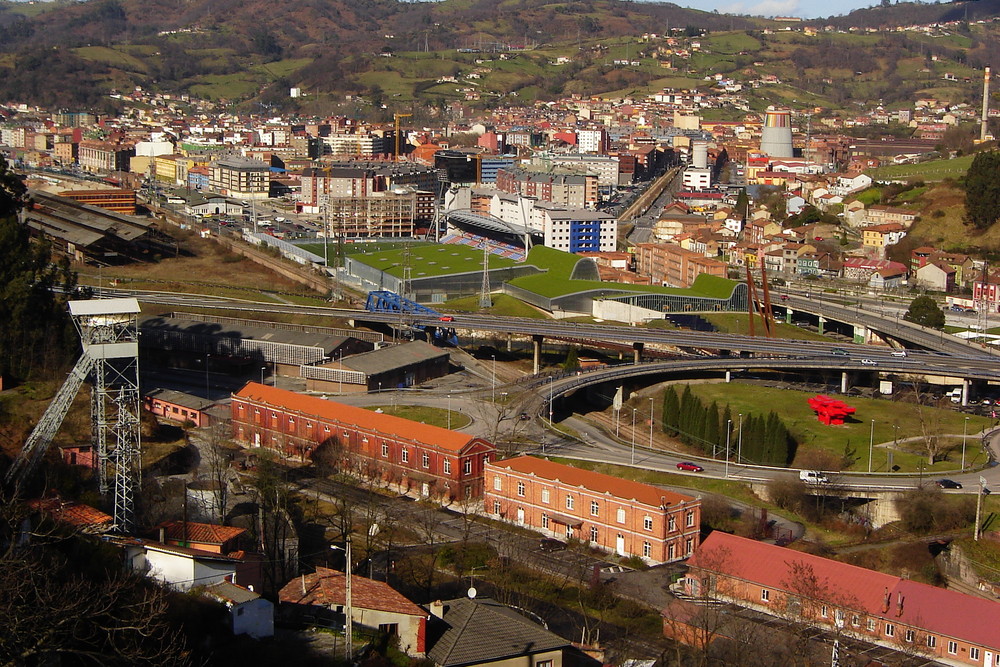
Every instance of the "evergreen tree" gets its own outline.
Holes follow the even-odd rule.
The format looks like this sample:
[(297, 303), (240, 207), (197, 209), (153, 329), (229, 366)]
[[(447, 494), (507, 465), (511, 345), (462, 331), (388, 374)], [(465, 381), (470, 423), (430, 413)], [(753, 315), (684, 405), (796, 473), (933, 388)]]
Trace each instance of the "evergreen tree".
[(706, 453), (712, 453), (717, 447), (720, 433), (719, 416), (719, 411), (717, 403), (713, 401), (707, 411), (706, 415), (705, 442), (704, 444)]
[(0, 157), (0, 375), (23, 379), (53, 371), (68, 362), (79, 344), (71, 326), (65, 303), (76, 283), (67, 258), (62, 258), (56, 263), (52, 262), (50, 245), (45, 242), (31, 242), (27, 227), (18, 222), (17, 213), (22, 204), (24, 186), (17, 177), (8, 170), (6, 162)]
[(720, 418), (720, 433), (718, 443), (720, 451), (724, 451), (726, 446), (727, 436), (727, 429), (731, 429), (732, 414), (729, 405), (727, 404)]
[(914, 298), (904, 316), (905, 320), (929, 327), (939, 329), (943, 328), (946, 320), (944, 313), (932, 297), (924, 295)]
[(736, 202), (735, 211), (741, 220), (745, 222), (748, 216), (748, 213), (750, 201), (745, 189), (746, 188), (740, 190)]
[(965, 181), (966, 193), (966, 222), (978, 229), (988, 229), (1000, 216), (1000, 152), (994, 151), (978, 152), (967, 172)]
[(677, 434), (678, 419), (680, 406), (678, 397), (674, 387), (670, 386), (664, 391), (663, 408), (661, 416), (661, 421), (665, 432), (672, 436)]
[(569, 371), (574, 371), (579, 369), (580, 365), (578, 357), (578, 351), (576, 346), (570, 346), (567, 352), (567, 355), (563, 365), (564, 370)]
[(678, 421), (678, 429), (681, 434), (681, 438), (683, 442), (689, 443), (693, 425), (696, 417), (695, 413), (694, 398), (689, 385), (686, 385), (680, 399), (680, 418)]

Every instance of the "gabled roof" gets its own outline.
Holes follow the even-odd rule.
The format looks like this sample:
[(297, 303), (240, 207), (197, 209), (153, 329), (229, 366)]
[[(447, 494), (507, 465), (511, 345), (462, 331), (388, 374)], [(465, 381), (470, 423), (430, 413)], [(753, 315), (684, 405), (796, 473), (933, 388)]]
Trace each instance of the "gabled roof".
[(824, 558), (724, 533), (715, 530), (702, 543), (688, 562), (689, 567), (722, 573), (775, 590), (795, 590), (793, 580), (802, 578), (803, 573), (815, 578), (815, 598), (887, 620), (922, 628), (939, 635), (961, 639), (986, 648), (1000, 648), (1000, 634), (996, 630), (996, 619), (1000, 618), (1000, 602), (979, 598)]
[(27, 505), (34, 510), (45, 514), (55, 521), (83, 529), (98, 530), (109, 530), (113, 522), (113, 517), (97, 509), (85, 504), (74, 501), (65, 501), (60, 498), (52, 498), (31, 500), (27, 501)]
[[(302, 605), (314, 605), (328, 607), (346, 605), (346, 574), (342, 572), (317, 566), (316, 572), (294, 578), (279, 591), (279, 602), (284, 603)], [(415, 616), (425, 616), (424, 610), (385, 583), (357, 575), (351, 575), (352, 608), (373, 610)]]
[(598, 493), (603, 493), (620, 498), (632, 499), (652, 507), (663, 507), (693, 501), (693, 497), (669, 491), (650, 485), (558, 463), (545, 459), (525, 455), (496, 462), (490, 465), (548, 480), (557, 480), (566, 486), (579, 487)]
[(478, 442), (492, 448), (485, 440), (468, 434), (364, 409), (253, 382), (249, 383), (232, 396), (315, 417), (352, 425), (356, 428), (389, 435), (400, 440), (419, 443), (459, 453)]
[(242, 604), (259, 599), (261, 596), (257, 593), (244, 587), (226, 581), (222, 581), (205, 587), (203, 594), (224, 603), (230, 603), (234, 605)]
[[(443, 632), (438, 638), (430, 637), (433, 643), (427, 654), (429, 658), (442, 667), (456, 667), (529, 655), (568, 647), (570, 642), (550, 632), (498, 602), (487, 599), (471, 599), (464, 598), (443, 602)], [(431, 631), (441, 629), (432, 627)]]
[(247, 532), (242, 528), (195, 522), (174, 520), (161, 523), (157, 528), (162, 529), (166, 540), (193, 542), (205, 544), (223, 544)]

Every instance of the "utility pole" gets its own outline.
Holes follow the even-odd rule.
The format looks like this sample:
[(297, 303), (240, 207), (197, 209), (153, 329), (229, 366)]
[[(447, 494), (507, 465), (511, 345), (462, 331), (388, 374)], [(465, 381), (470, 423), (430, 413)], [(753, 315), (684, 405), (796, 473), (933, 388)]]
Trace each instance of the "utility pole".
[(986, 480), (983, 476), (979, 476), (979, 487), (977, 495), (977, 500), (976, 515), (974, 533), (974, 540), (978, 542), (980, 534), (981, 510), (982, 499), (986, 482)]

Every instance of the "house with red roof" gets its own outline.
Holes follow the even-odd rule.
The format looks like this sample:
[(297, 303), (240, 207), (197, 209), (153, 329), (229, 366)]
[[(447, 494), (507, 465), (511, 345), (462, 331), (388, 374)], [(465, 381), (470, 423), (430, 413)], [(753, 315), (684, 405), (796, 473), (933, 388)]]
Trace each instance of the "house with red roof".
[(1000, 666), (1000, 632), (996, 629), (1000, 613), (1000, 602), (980, 598), (773, 545), (716, 531), (709, 535), (688, 562), (689, 572), (676, 584), (686, 595), (721, 600), (776, 616), (815, 625), (911, 655), (916, 654), (954, 665)]
[(471, 435), (257, 383), (251, 381), (232, 397), (231, 410), (234, 439), (252, 447), (264, 447), (304, 459), (323, 444), (335, 445), (342, 454), (342, 465), (349, 467), (354, 473), (404, 492), (413, 492), (421, 496), (455, 500), (481, 497), (484, 466), (495, 458), (495, 447), (486, 440)]
[[(390, 634), (398, 638), (400, 650), (413, 657), (423, 658), (426, 651), (426, 630), (427, 614), (423, 609), (385, 583), (354, 574), (351, 579), (351, 623)], [(342, 572), (317, 566), (315, 573), (301, 575), (288, 583), (279, 592), (279, 615), (296, 620), (312, 620), (318, 624), (338, 620), (342, 623), (346, 616), (346, 575)]]
[(250, 547), (246, 530), (242, 528), (180, 520), (162, 522), (157, 528), (159, 532), (159, 541), (166, 544), (191, 548), (209, 552), (225, 554)]
[(699, 544), (701, 500), (641, 483), (529, 456), (520, 456), (486, 465), (484, 498), (486, 514), (561, 539), (577, 539), (598, 548), (624, 556), (638, 556), (651, 563), (673, 562), (687, 558)]

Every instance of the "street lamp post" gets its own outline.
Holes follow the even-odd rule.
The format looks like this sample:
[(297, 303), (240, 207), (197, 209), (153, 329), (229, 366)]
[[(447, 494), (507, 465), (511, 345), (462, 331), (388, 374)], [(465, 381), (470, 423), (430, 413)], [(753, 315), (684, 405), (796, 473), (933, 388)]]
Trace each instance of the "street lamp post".
[[(743, 417), (742, 413), (739, 413), (739, 424), (738, 441), (737, 462), (738, 465), (742, 459), (742, 431)], [(728, 457), (728, 451), (727, 454)]]
[(725, 476), (728, 480), (729, 472), (729, 461), (730, 441), (732, 420), (728, 418), (727, 423), (726, 445), (725, 458)]
[(206, 399), (210, 399), (210, 389), (209, 370), (209, 366), (210, 354), (206, 354), (205, 363), (205, 372), (206, 394)]
[(554, 378), (550, 376), (549, 381), (549, 420), (551, 426), (553, 422), (553, 384)]
[(649, 449), (652, 450), (653, 442), (653, 432), (654, 410), (654, 398), (650, 396), (650, 418), (649, 441)]
[[(348, 535), (344, 549), (346, 561), (345, 568), (345, 656), (348, 662), (352, 662), (352, 642), (353, 630), (352, 607), (352, 577), (351, 544), (350, 536)], [(330, 549), (341, 550), (341, 546), (331, 545)]]
[(261, 380), (260, 382), (262, 385), (266, 383), (265, 382), (264, 373), (266, 369), (266, 366), (262, 366), (260, 370), (261, 372)]
[(631, 464), (634, 465), (635, 461), (635, 424), (637, 408), (633, 408), (632, 413), (632, 424), (631, 433), (632, 437), (631, 448)]
[(967, 433), (969, 418), (970, 417), (966, 416), (964, 422), (963, 434), (962, 451), (962, 455), (961, 468), (964, 473), (966, 465), (966, 449)]
[(868, 468), (868, 472), (871, 473), (872, 471), (873, 447), (873, 443), (875, 420), (873, 419), (871, 420), (870, 437), (869, 457)]
[(338, 393), (341, 394), (343, 393), (343, 371), (342, 364), (343, 350), (338, 350)]

